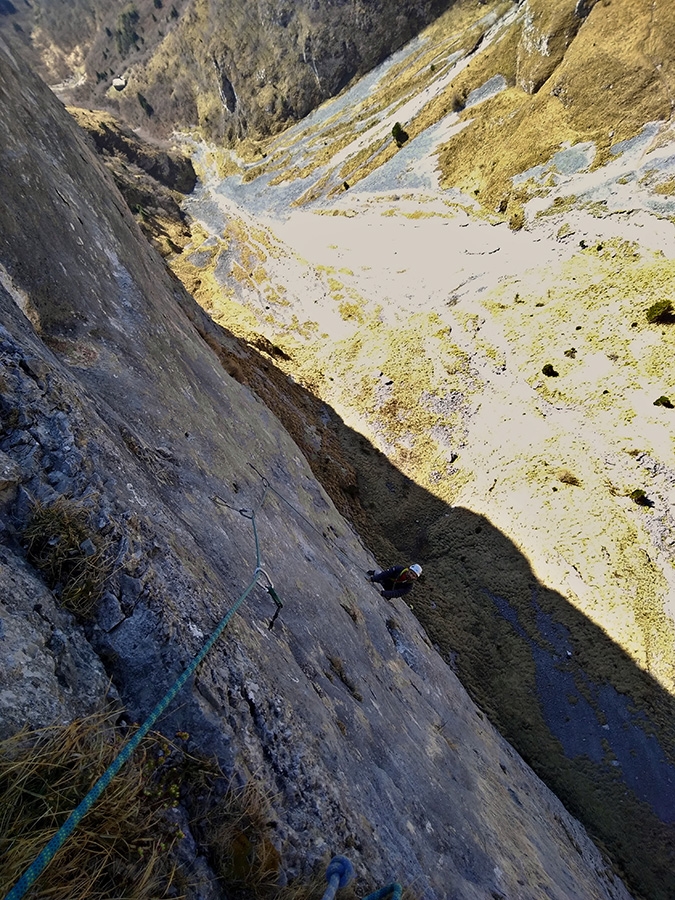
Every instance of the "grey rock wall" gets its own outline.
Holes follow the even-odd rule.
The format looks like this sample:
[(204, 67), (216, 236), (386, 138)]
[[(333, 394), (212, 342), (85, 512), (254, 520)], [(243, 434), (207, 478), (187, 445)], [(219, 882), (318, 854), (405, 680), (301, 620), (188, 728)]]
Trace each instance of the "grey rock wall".
[[(108, 693), (104, 668), (132, 721), (143, 718), (203, 644), (223, 614), (251, 581), (257, 560), (252, 523), (240, 510), (255, 508), (261, 559), (285, 605), (272, 631), (268, 626), (275, 605), (258, 586), (196, 675), (161, 721), (162, 730), (189, 732), (191, 750), (217, 755), (228, 774), (261, 779), (272, 795), (278, 848), (286, 877), (308, 872), (327, 853), (345, 853), (354, 861), (360, 890), (398, 878), (424, 897), (623, 900), (629, 896), (582, 828), (485, 719), (426, 637), (404, 601), (383, 601), (362, 575), (374, 562), (317, 482), (295, 444), (264, 405), (229, 376), (194, 327), (201, 314), (143, 238), (113, 184), (49, 89), (0, 41), (0, 261), (1, 461), (9, 494), (3, 518), (2, 569), (15, 663), (7, 672), (6, 729), (80, 715)], [(93, 621), (78, 625), (59, 609), (22, 558), (21, 535), (35, 500), (47, 503), (65, 495), (88, 507), (96, 530), (114, 549), (116, 565)], [(30, 693), (22, 693), (18, 672), (31, 680)]]
[(86, 716), (99, 709), (105, 700), (114, 698), (115, 692), (109, 695), (108, 680), (104, 668), (72, 616), (57, 606), (53, 595), (18, 554), (4, 545), (0, 551), (0, 739), (7, 738), (24, 726), (38, 728), (51, 723), (65, 724), (75, 717)]

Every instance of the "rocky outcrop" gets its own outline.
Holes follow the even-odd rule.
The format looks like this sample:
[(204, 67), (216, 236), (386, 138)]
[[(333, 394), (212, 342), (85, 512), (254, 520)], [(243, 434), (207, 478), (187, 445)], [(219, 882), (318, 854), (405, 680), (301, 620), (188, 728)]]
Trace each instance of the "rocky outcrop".
[(192, 192), (196, 182), (196, 176), (190, 159), (177, 150), (145, 141), (109, 113), (70, 107), (69, 111), (79, 125), (86, 131), (145, 235), (162, 255), (179, 252), (189, 239), (190, 229), (180, 206), (181, 195)]
[[(472, 196), (493, 213), (507, 211), (514, 227), (522, 225), (522, 203), (530, 196), (521, 174), (549, 161), (561, 148), (589, 141), (595, 145), (595, 167), (611, 159), (617, 153), (612, 148), (636, 137), (647, 123), (671, 119), (675, 105), (672, 88), (675, 65), (671, 52), (675, 23), (661, 1), (650, 7), (638, 7), (630, 0), (576, 4), (570, 0), (547, 4), (526, 0), (497, 39), (473, 59), (453, 81), (450, 96), (468, 97), (495, 78), (504, 86), (477, 109), (471, 107), (460, 114), (466, 126), (451, 137), (439, 156), (443, 186), (457, 188)], [(418, 133), (418, 121), (429, 123), (428, 112), (408, 123), (412, 138)], [(449, 113), (450, 105), (446, 100), (440, 109)]]
[(87, 716), (98, 710), (107, 699), (114, 699), (115, 692), (108, 693), (108, 678), (101, 662), (76, 624), (73, 616), (58, 606), (52, 593), (26, 562), (22, 554), (5, 544), (0, 550), (0, 584), (2, 591), (0, 610), (0, 740), (10, 737), (24, 727), (39, 728), (47, 724), (64, 724), (76, 717)]
[(151, 145), (147, 142), (142, 140), (130, 129), (110, 114), (105, 112), (75, 108), (68, 109), (81, 127), (85, 129), (92, 139), (98, 152), (105, 157), (115, 156), (132, 164), (144, 172), (161, 185), (167, 188), (187, 195), (194, 189), (196, 177), (191, 160), (178, 150)]
[(517, 85), (528, 93), (535, 94), (556, 69), (583, 21), (596, 1), (570, 0), (553, 4), (537, 0), (526, 0), (524, 19), (518, 50), (517, 65)]
[[(240, 511), (255, 508), (262, 561), (285, 605), (270, 631), (271, 598), (258, 588), (160, 725), (168, 733), (190, 733), (190, 751), (217, 755), (226, 771), (247, 779), (254, 771), (273, 796), (274, 841), (284, 878), (306, 872), (329, 852), (347, 852), (356, 865), (359, 889), (398, 877), (425, 897), (613, 898), (627, 900), (628, 893), (577, 823), (482, 716), (401, 600), (386, 605), (362, 576), (373, 561), (311, 474), (304, 457), (270, 411), (226, 372), (193, 323), (204, 317), (147, 244), (109, 176), (60, 104), (6, 46), (0, 42), (0, 181), (4, 202), (0, 213), (2, 416), (0, 442), (10, 494), (3, 545), (17, 643), (44, 673), (33, 688), (51, 701), (34, 705), (31, 720), (78, 715), (104, 692), (100, 659), (131, 719), (141, 720), (194, 655), (221, 616), (249, 583), (257, 562), (252, 522)], [(35, 573), (19, 558), (31, 511), (64, 498), (88, 510), (91, 536), (79, 546), (86, 556), (104, 537), (115, 562), (100, 606), (77, 624), (40, 599)], [(12, 689), (5, 714), (16, 725), (26, 717), (24, 697)], [(221, 894), (214, 881), (202, 895)]]

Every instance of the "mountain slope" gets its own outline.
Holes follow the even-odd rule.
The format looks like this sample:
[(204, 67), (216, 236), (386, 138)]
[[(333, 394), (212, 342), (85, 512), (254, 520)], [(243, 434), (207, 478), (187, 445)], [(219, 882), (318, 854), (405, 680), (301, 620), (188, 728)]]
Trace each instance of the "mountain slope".
[[(374, 562), (313, 477), (303, 456), (269, 409), (227, 374), (219, 360), (251, 353), (208, 320), (149, 247), (109, 176), (68, 114), (12, 50), (0, 41), (1, 304), (3, 501), (2, 572), (14, 587), (0, 608), (3, 622), (22, 624), (7, 632), (24, 641), (11, 674), (16, 689), (23, 658), (42, 658), (57, 671), (74, 658), (71, 691), (86, 679), (103, 703), (106, 669), (131, 721), (142, 720), (198, 649), (221, 616), (249, 582), (258, 560), (250, 516), (254, 508), (264, 566), (285, 604), (270, 631), (271, 599), (262, 589), (256, 592), (160, 724), (166, 734), (182, 733), (191, 753), (216, 754), (228, 776), (259, 780), (272, 797), (269, 827), (281, 880), (306, 875), (334, 852), (348, 852), (356, 867), (359, 893), (397, 876), (423, 897), (480, 897), (629, 898), (627, 891), (571, 816), (484, 718), (427, 639), (405, 603), (384, 604), (362, 575)], [(115, 548), (115, 566), (92, 621), (67, 620), (73, 638), (59, 641), (52, 603), (36, 605), (35, 579), (24, 590), (22, 535), (37, 504), (56, 510), (65, 499), (90, 513), (94, 551), (104, 538)], [(62, 678), (43, 679), (43, 704), (26, 707), (19, 689), (3, 695), (3, 723), (43, 726), (50, 709), (62, 718), (81, 713), (88, 702), (70, 703)], [(191, 896), (224, 896), (182, 811), (182, 852), (191, 864)], [(332, 428), (340, 421), (326, 409)]]
[(198, 128), (210, 138), (230, 141), (272, 133), (305, 115), (321, 101), (338, 93), (353, 77), (364, 74), (413, 37), (451, 4), (452, 0), (374, 0), (338, 3), (313, 0), (293, 2), (251, 3), (244, 0), (120, 0), (112, 4), (94, 0), (80, 0), (74, 5), (62, 2), (38, 2), (26, 8), (17, 5), (0, 17), (0, 27), (19, 29), (35, 52), (41, 72), (50, 83), (65, 82), (66, 98), (75, 105), (92, 105), (116, 111), (130, 124), (167, 137), (174, 129)]
[[(670, 95), (673, 61), (669, 40), (672, 18), (665, 4), (460, 4), (360, 83), (264, 145), (265, 157), (253, 162), (197, 141), (191, 144), (201, 183), (183, 207), (196, 221), (193, 243), (170, 263), (213, 317), (248, 340), (260, 335), (280, 350), (278, 365), (331, 405), (362, 438), (345, 438), (344, 447), (357, 474), (358, 499), (402, 555), (420, 559), (428, 579), (414, 611), (492, 719), (607, 848), (640, 894), (667, 899), (673, 891), (674, 665), (674, 495), (672, 325), (673, 284), (675, 163)], [(391, 132), (398, 121), (409, 138), (398, 142)]]

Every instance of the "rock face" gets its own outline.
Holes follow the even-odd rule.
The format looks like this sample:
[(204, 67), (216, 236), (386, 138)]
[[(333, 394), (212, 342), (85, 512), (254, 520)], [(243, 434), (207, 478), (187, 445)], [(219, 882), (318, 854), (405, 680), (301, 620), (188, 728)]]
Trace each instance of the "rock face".
[(58, 607), (53, 595), (18, 554), (4, 545), (0, 553), (0, 583), (2, 587), (2, 600), (0, 604), (0, 638), (3, 651), (0, 660), (0, 740), (9, 737), (25, 726), (39, 728), (48, 723), (66, 724), (74, 717), (86, 716), (98, 710), (108, 693), (108, 679), (103, 666), (75, 622), (74, 617)]
[[(570, 4), (494, 3), (462, 21), (454, 8), (402, 53), (298, 125), (265, 144), (266, 157), (221, 175), (206, 147), (194, 147), (202, 183), (184, 206), (204, 229), (171, 265), (212, 315), (250, 341), (260, 332), (283, 353), (277, 364), (306, 384), (366, 438), (335, 432), (351, 450), (356, 498), (379, 522), (360, 531), (367, 543), (375, 532), (397, 546), (377, 546), (381, 563), (415, 557), (424, 565), (427, 582), (414, 611), (490, 718), (605, 846), (639, 895), (668, 900), (675, 893), (674, 616), (675, 476), (670, 358), (675, 347), (671, 315), (655, 323), (653, 314), (672, 298), (675, 249), (672, 16), (661, 1), (652, 7), (615, 0), (578, 9)], [(555, 65), (534, 94), (517, 84), (520, 66)], [(401, 148), (391, 135), (397, 121), (410, 137)]]
[(180, 206), (181, 196), (194, 190), (196, 176), (191, 161), (179, 151), (142, 140), (120, 121), (108, 113), (70, 107), (69, 112), (88, 134), (145, 235), (163, 255), (180, 251), (189, 237), (189, 228)]
[(564, 57), (565, 53), (583, 21), (596, 0), (587, 3), (574, 0), (564, 3), (551, 4), (535, 0), (528, 0), (518, 49), (517, 64), (517, 84), (530, 94), (535, 93), (553, 73)]
[(453, 2), (444, 0), (385, 0), (332, 3), (325, 0), (253, 3), (242, 0), (201, 3), (195, 0), (119, 2), (112, 4), (96, 0), (79, 0), (77, 19), (70, 4), (38, 3), (0, 17), (0, 27), (18, 25), (26, 39), (37, 52), (41, 71), (50, 82), (69, 80), (69, 98), (78, 105), (102, 104), (119, 111), (126, 121), (156, 134), (169, 134), (176, 126), (201, 128), (209, 138), (232, 140), (249, 135), (256, 137), (272, 132), (305, 115), (321, 101), (336, 94), (355, 76), (365, 73), (413, 37)]
[[(272, 631), (267, 626), (274, 607), (268, 594), (258, 587), (161, 725), (168, 732), (189, 732), (193, 751), (217, 754), (226, 770), (246, 778), (254, 771), (274, 795), (275, 841), (286, 877), (305, 872), (327, 853), (347, 852), (356, 865), (359, 889), (400, 878), (424, 897), (628, 898), (628, 893), (574, 819), (490, 725), (432, 646), (404, 602), (384, 603), (362, 577), (373, 561), (315, 480), (297, 446), (266, 407), (231, 377), (201, 334), (219, 335), (146, 242), (108, 175), (55, 97), (4, 43), (0, 43), (0, 211), (2, 464), (8, 496), (2, 538), (3, 591), (15, 665), (37, 668), (30, 714), (11, 669), (2, 699), (3, 728), (78, 715), (107, 695), (103, 664), (131, 718), (142, 719), (193, 656), (224, 612), (249, 584), (258, 560), (251, 519), (240, 511), (254, 509), (262, 561), (285, 605)], [(80, 547), (86, 556), (105, 538), (116, 561), (102, 602), (90, 621), (77, 624), (56, 608), (22, 557), (22, 536), (37, 503), (47, 507), (65, 496), (89, 510), (93, 536)], [(219, 886), (201, 884), (202, 895), (219, 896)]]
[(185, 194), (189, 193), (195, 188), (196, 178), (193, 166), (189, 158), (176, 151), (160, 149), (140, 140), (136, 134), (109, 114), (103, 112), (71, 108), (70, 111), (80, 126), (87, 130), (100, 154), (107, 156), (116, 156), (136, 166), (164, 187)]

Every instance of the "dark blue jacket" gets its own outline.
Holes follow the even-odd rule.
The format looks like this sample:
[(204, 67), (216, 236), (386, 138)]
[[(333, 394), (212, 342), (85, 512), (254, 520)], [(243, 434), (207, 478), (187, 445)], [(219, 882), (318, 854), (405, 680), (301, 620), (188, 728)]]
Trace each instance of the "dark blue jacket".
[(416, 580), (415, 576), (409, 573), (409, 567), (403, 566), (395, 566), (375, 574), (371, 577), (371, 581), (377, 583), (381, 584), (383, 588), (382, 595), (387, 598), (401, 597), (409, 593), (412, 589)]

